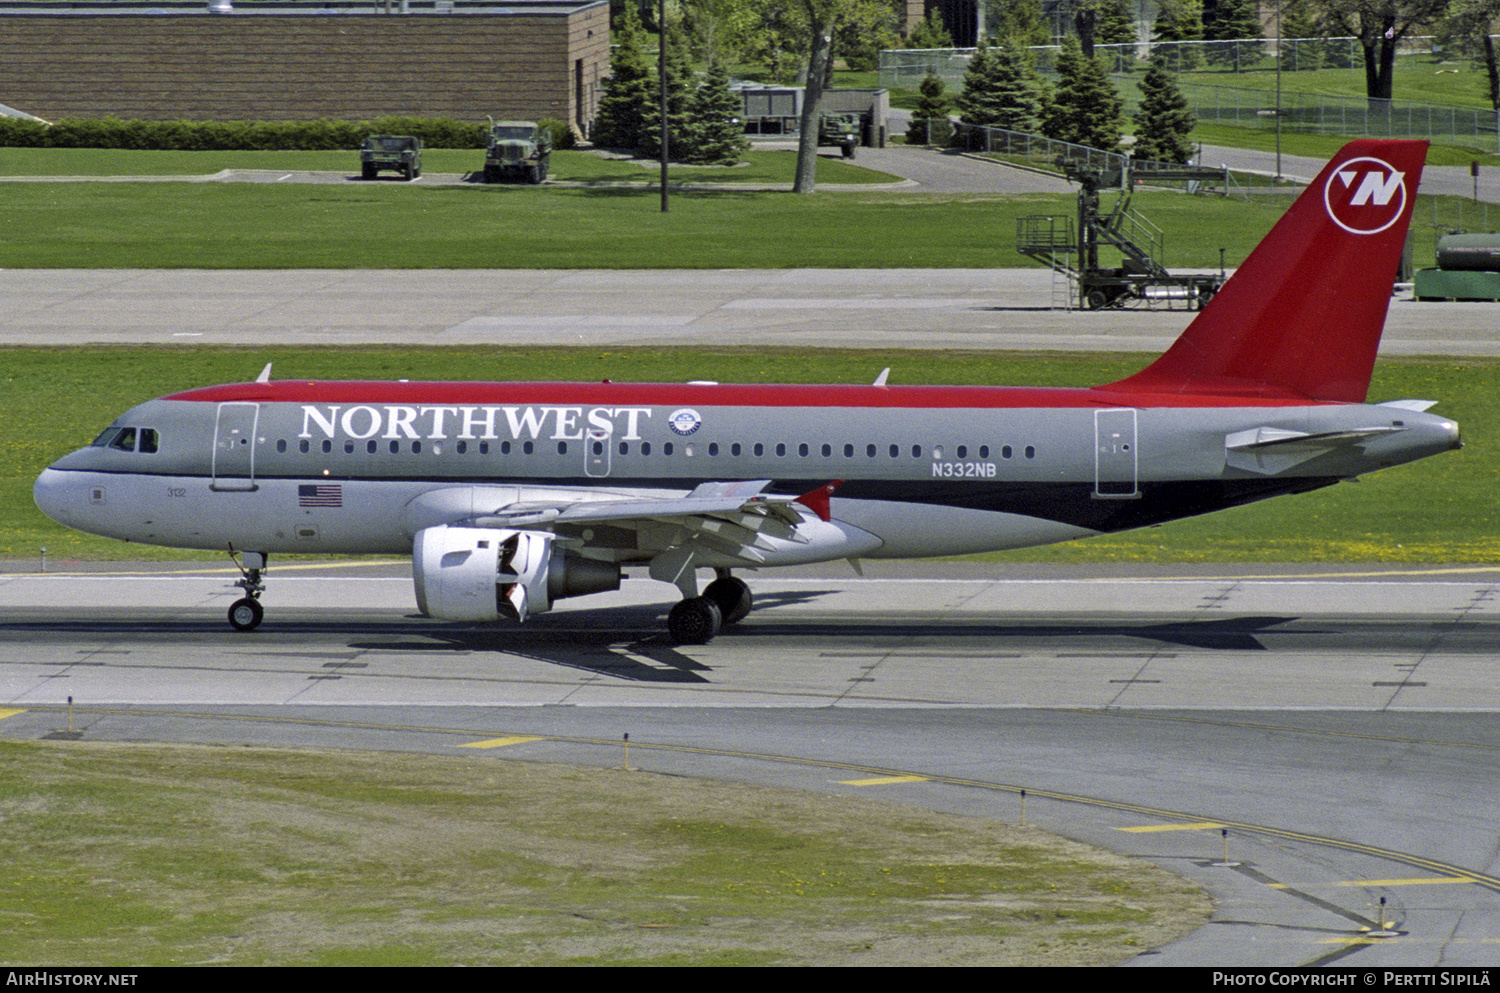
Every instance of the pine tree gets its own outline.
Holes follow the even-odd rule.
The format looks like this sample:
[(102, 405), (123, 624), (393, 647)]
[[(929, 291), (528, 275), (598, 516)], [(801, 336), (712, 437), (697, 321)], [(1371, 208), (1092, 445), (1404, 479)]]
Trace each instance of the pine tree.
[(1139, 108), (1135, 114), (1135, 143), (1132, 155), (1135, 159), (1180, 163), (1188, 162), (1195, 150), (1189, 137), (1197, 122), (1177, 84), (1175, 76), (1167, 70), (1165, 60), (1159, 57), (1153, 59), (1150, 67), (1139, 84), (1142, 95)]
[(692, 163), (727, 165), (738, 163), (750, 145), (744, 136), (740, 115), (744, 112), (742, 99), (730, 89), (728, 72), (721, 60), (713, 59), (710, 64), (706, 80), (693, 94), (689, 102), (690, 126), (686, 150), (678, 156)]
[(1152, 36), (1153, 44), (1161, 47), (1154, 53), (1166, 55), (1169, 67), (1177, 72), (1195, 69), (1202, 65), (1202, 45), (1194, 43), (1203, 40), (1202, 7), (1201, 0), (1170, 0), (1161, 5)]
[(953, 47), (953, 39), (943, 21), (939, 10), (935, 6), (925, 19), (917, 24), (909, 33), (904, 46), (909, 49), (937, 49)]
[(1322, 32), (1306, 0), (1292, 0), (1281, 9), (1279, 49), (1281, 69), (1285, 71), (1310, 71), (1319, 69), (1322, 65), (1326, 44), (1322, 37)]
[(1043, 15), (1040, 0), (1011, 0), (1007, 3), (995, 5), (1001, 8), (996, 12), (992, 6), (992, 35), (998, 39), (1007, 39), (1013, 42), (1018, 49), (1023, 50), (1030, 46), (1050, 45), (1052, 38)]
[(1209, 42), (1207, 56), (1210, 62), (1226, 66), (1237, 72), (1254, 67), (1264, 55), (1263, 46), (1259, 42), (1263, 35), (1259, 19), (1257, 0), (1205, 0), (1203, 16), (1203, 38)]
[(643, 52), (643, 32), (635, 3), (626, 3), (615, 35), (616, 43), (611, 58), (611, 74), (603, 83), (604, 90), (590, 136), (596, 146), (635, 149), (641, 142), (646, 107), (655, 99), (656, 89), (654, 74)]
[(1133, 44), (1137, 41), (1136, 23), (1130, 0), (1103, 0), (1098, 13), (1095, 31), (1095, 43), (1101, 46), (1117, 46), (1106, 49), (1105, 55), (1112, 72), (1128, 72), (1134, 60)]
[[(688, 147), (690, 126), (689, 102), (696, 88), (696, 79), (688, 58), (687, 47), (677, 31), (669, 27), (661, 43), (666, 46), (667, 141), (669, 157), (679, 158), (678, 147)], [(643, 158), (658, 158), (661, 153), (661, 108), (659, 79), (653, 78), (651, 98), (643, 110), (643, 128), (635, 149), (636, 156)]]
[(929, 144), (946, 146), (951, 136), (952, 126), (949, 117), (949, 101), (945, 91), (946, 87), (942, 79), (929, 71), (919, 87), (920, 96), (906, 135), (907, 144)]
[(1070, 36), (1064, 40), (1057, 62), (1058, 78), (1048, 114), (1043, 124), (1043, 134), (1056, 139), (1108, 151), (1116, 151), (1122, 131), (1123, 103), (1099, 60), (1085, 57), (1077, 39)]
[(1023, 55), (1010, 39), (1003, 39), (995, 48), (988, 48), (982, 43), (971, 60), (965, 76), (963, 91), (955, 101), (962, 122), (969, 125), (996, 127), (1019, 132), (1033, 133), (1038, 130), (1040, 118), (1040, 102)]

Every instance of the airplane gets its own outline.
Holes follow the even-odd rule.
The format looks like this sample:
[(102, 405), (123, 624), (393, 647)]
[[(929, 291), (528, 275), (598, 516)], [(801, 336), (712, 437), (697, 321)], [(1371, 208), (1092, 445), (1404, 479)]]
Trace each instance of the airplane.
[(1358, 140), (1341, 150), (1165, 353), (1140, 372), (1112, 384), (1078, 389), (934, 386), (838, 385), (272, 381), (269, 367), (253, 382), (193, 389), (143, 403), (114, 420), (93, 443), (56, 461), (36, 480), (33, 498), (48, 517), (75, 529), (137, 542), (239, 553), (243, 595), (227, 611), (234, 629), (260, 625), (267, 556), (284, 553), (411, 553), (417, 607), (429, 617), (460, 622), (523, 621), (562, 598), (618, 590), (623, 567), (640, 566), (682, 594), (667, 616), (668, 633), (679, 644), (703, 644), (750, 613), (753, 594), (735, 571), (835, 560), (944, 556), (1040, 545), (1142, 527), (1334, 483), (1461, 447), (1459, 426), (1418, 400), (1364, 403), (1428, 143), (1420, 141)]

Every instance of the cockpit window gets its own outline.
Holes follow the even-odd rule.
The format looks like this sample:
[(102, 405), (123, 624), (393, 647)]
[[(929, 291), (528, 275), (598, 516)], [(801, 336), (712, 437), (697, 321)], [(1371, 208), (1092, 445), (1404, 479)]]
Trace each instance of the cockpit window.
[(156, 453), (159, 449), (159, 434), (157, 429), (128, 427), (122, 428), (111, 427), (103, 432), (92, 444), (97, 447), (106, 447), (127, 452)]

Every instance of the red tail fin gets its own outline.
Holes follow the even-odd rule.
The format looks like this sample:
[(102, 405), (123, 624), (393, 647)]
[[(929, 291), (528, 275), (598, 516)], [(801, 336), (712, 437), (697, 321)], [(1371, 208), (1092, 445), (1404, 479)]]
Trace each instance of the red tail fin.
[(1303, 397), (1334, 401), (1364, 401), (1425, 159), (1426, 141), (1357, 140), (1341, 149), (1168, 351), (1144, 371), (1111, 386), (1140, 392)]

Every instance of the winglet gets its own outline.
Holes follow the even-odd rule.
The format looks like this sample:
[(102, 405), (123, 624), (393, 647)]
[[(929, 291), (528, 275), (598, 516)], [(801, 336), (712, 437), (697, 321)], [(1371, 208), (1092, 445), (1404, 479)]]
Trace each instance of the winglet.
[(256, 383), (266, 383), (270, 382), (273, 362), (268, 362), (256, 379)]
[(1365, 399), (1425, 158), (1426, 141), (1363, 139), (1341, 149), (1171, 347), (1150, 367), (1105, 389), (1160, 394), (1281, 397), (1359, 403)]
[(802, 504), (812, 510), (822, 521), (827, 522), (831, 520), (830, 501), (831, 496), (845, 481), (841, 479), (829, 482), (797, 497), (795, 502)]

